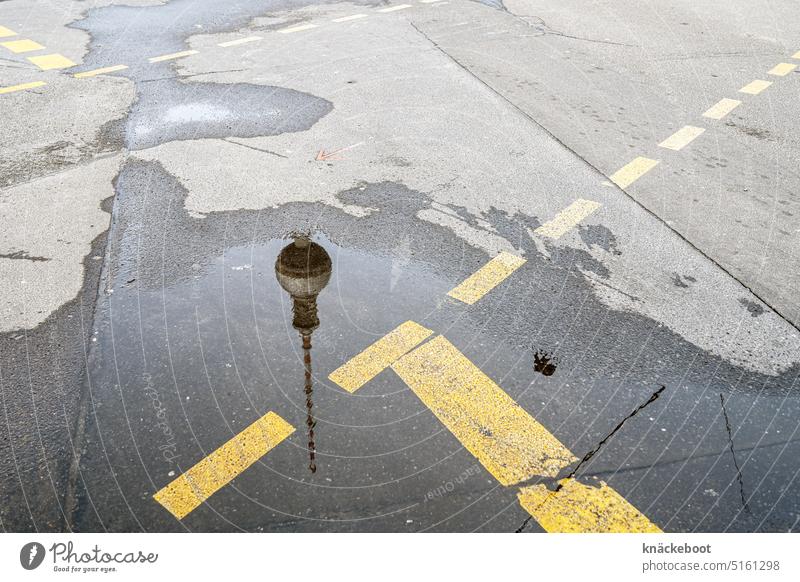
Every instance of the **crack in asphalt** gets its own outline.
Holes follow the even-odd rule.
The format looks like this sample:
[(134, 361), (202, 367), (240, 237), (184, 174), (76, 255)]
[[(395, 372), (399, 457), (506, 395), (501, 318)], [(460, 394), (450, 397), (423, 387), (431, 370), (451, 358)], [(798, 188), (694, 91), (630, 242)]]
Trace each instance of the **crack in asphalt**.
[[(575, 467), (564, 479), (569, 479), (574, 477), (580, 468), (592, 458), (624, 425), (627, 421), (637, 415), (643, 409), (659, 398), (666, 387), (663, 385), (651, 395), (648, 400), (636, 407), (629, 415), (622, 419), (612, 431), (607, 435), (592, 449), (581, 459)], [(563, 485), (559, 484), (554, 491), (560, 491)]]
[(30, 255), (27, 251), (20, 250), (12, 253), (0, 253), (0, 259), (25, 260), (35, 262), (40, 262), (49, 261), (52, 260), (46, 257), (34, 256)]
[(749, 513), (751, 512), (746, 499), (742, 474), (736, 455), (733, 441), (733, 437), (729, 417), (726, 409), (724, 397), (722, 393), (720, 393), (720, 399), (730, 450), (733, 461), (737, 474), (737, 479), (739, 486), (741, 499), (743, 508)]

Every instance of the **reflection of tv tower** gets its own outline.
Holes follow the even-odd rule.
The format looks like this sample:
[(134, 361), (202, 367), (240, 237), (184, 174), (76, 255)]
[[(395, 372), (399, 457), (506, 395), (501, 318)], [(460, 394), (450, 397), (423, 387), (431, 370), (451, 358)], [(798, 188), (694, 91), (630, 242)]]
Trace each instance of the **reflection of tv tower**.
[(332, 261), (323, 247), (311, 241), (306, 236), (295, 237), (294, 241), (283, 248), (276, 261), (275, 268), (278, 281), (282, 288), (289, 293), (293, 300), (293, 327), (300, 332), (304, 354), (306, 407), (307, 411), (308, 447), (310, 462), (309, 467), (312, 473), (316, 471), (314, 434), (315, 422), (312, 412), (312, 399), (311, 334), (320, 324), (318, 316), (316, 299), (318, 295), (327, 284), (332, 273)]

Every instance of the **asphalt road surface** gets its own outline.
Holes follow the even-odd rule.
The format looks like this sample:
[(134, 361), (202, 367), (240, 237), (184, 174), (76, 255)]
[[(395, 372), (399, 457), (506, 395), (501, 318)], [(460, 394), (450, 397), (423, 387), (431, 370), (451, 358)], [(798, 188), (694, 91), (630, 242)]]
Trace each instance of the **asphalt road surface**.
[(760, 1), (409, 0), (405, 3), (248, 0), (97, 0), (59, 3), (42, 0), (0, 1), (0, 527), (6, 531), (792, 531), (800, 529), (800, 301), (800, 116), (800, 20), (793, 0)]

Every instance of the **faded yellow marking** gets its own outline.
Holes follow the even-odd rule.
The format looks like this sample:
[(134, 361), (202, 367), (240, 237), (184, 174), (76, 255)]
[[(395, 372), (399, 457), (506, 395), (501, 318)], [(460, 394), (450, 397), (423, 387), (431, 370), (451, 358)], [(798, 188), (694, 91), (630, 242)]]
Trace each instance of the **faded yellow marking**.
[(184, 51), (152, 57), (147, 60), (151, 63), (154, 63), (166, 61), (180, 58), (193, 55), (198, 54), (199, 50), (188, 50)]
[(767, 72), (768, 74), (776, 76), (784, 76), (792, 72), (797, 68), (797, 64), (787, 63), (780, 63)]
[(770, 86), (773, 82), (762, 80), (757, 79), (748, 84), (740, 89), (739, 92), (742, 93), (754, 95), (760, 94), (764, 90)]
[(611, 181), (621, 188), (625, 188), (630, 185), (658, 164), (660, 161), (642, 157), (637, 157), (626, 165), (621, 168), (610, 177)]
[(38, 87), (46, 85), (46, 83), (42, 81), (38, 81), (27, 83), (4, 87), (0, 87), (0, 94), (4, 94), (16, 92)]
[(8, 41), (1, 43), (0, 44), (1, 45), (14, 53), (22, 53), (44, 49), (44, 46), (30, 39), (20, 39), (22, 40)]
[(536, 476), (555, 477), (562, 468), (576, 460), (569, 450), (522, 408), (443, 336), (439, 336), (396, 361), (392, 367), (410, 388), (463, 445), (504, 486), (513, 485)]
[(365, 18), (369, 15), (361, 13), (344, 17), (337, 18), (332, 20), (332, 22), (338, 23)]
[(199, 506), (217, 491), (240, 474), (287, 437), (293, 433), (295, 429), (277, 414), (269, 412), (235, 436), (155, 494), (153, 498), (178, 519), (182, 519)]
[(75, 66), (77, 65), (68, 58), (57, 53), (38, 56), (27, 57), (28, 60), (43, 70), (63, 69)]
[(95, 69), (74, 74), (73, 76), (76, 78), (86, 78), (127, 69), (129, 67), (126, 65), (115, 65), (117, 66), (112, 66)]
[(403, 5), (399, 5), (382, 9), (378, 10), (378, 12), (383, 13), (388, 13), (396, 11), (403, 10), (409, 8), (413, 7), (412, 6), (408, 4), (401, 4)]
[(318, 25), (309, 23), (304, 25), (289, 27), (281, 29), (277, 32), (286, 34), (303, 31), (311, 29), (318, 27)]
[(705, 132), (705, 128), (698, 127), (687, 125), (677, 131), (659, 144), (659, 146), (665, 148), (676, 151), (680, 150), (690, 143), (695, 139)]
[(538, 235), (554, 239), (558, 239), (588, 216), (599, 208), (601, 204), (594, 201), (582, 199), (578, 199), (559, 213), (551, 220), (538, 227), (534, 232)]
[(727, 98), (723, 98), (701, 115), (704, 117), (718, 120), (723, 118), (742, 103), (741, 101)]
[(399, 326), (331, 373), (328, 378), (349, 392), (353, 393), (374, 377), (431, 335), (434, 332), (412, 321), (407, 321)]
[(17, 33), (10, 29), (4, 26), (0, 25), (0, 38), (4, 38), (14, 36), (18, 35), (17, 34)]
[(258, 36), (251, 36), (247, 37), (219, 43), (218, 42), (218, 46), (223, 47), (228, 47), (240, 45), (258, 41), (262, 40), (262, 37)]
[(587, 486), (573, 479), (562, 479), (558, 491), (550, 491), (543, 484), (522, 488), (518, 494), (518, 498), (523, 508), (547, 531), (553, 533), (660, 533), (661, 529), (609, 486), (601, 481), (599, 487)]
[(800, 51), (798, 51), (791, 57), (794, 59), (800, 59)]
[(517, 269), (526, 262), (526, 259), (510, 253), (502, 252), (457, 286), (448, 292), (448, 296), (468, 304), (473, 304), (498, 285)]

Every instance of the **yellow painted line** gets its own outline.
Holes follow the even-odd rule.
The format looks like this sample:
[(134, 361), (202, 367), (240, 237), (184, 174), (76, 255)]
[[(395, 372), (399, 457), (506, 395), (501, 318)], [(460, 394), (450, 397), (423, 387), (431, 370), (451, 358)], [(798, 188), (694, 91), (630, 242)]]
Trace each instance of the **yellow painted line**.
[(430, 336), (432, 331), (412, 321), (407, 321), (377, 341), (329, 375), (329, 379), (349, 392), (353, 393), (371, 379)]
[(791, 57), (794, 59), (800, 59), (800, 51), (798, 51)]
[(38, 81), (34, 82), (4, 87), (0, 87), (0, 94), (5, 94), (43, 86), (47, 84), (42, 81)]
[(658, 145), (661, 147), (677, 151), (678, 151), (690, 143), (695, 139), (705, 132), (705, 128), (698, 127), (687, 125), (677, 131)]
[(554, 239), (558, 239), (578, 224), (584, 219), (599, 208), (601, 204), (597, 202), (583, 199), (578, 199), (563, 210), (551, 220), (538, 227), (534, 232), (538, 235)]
[(0, 38), (4, 38), (14, 36), (18, 35), (17, 34), (17, 33), (10, 29), (6, 27), (0, 25)]
[(448, 296), (471, 305), (475, 303), (486, 294), (493, 289), (527, 261), (526, 259), (510, 253), (502, 252), (457, 286), (448, 292)]
[(318, 27), (318, 25), (314, 24), (307, 24), (303, 25), (290, 27), (278, 30), (278, 32), (286, 34), (303, 31), (311, 29)]
[(592, 487), (581, 483), (574, 479), (562, 479), (559, 483), (561, 487), (558, 491), (550, 491), (543, 485), (523, 487), (517, 495), (522, 506), (547, 532), (554, 533), (661, 533), (661, 529), (604, 482), (600, 482), (599, 487)]
[(748, 84), (740, 89), (739, 92), (747, 94), (756, 95), (760, 93), (767, 88), (772, 84), (772, 82), (757, 79)]
[(378, 10), (378, 12), (383, 13), (387, 13), (402, 10), (409, 8), (413, 7), (412, 6), (408, 4), (401, 4), (403, 5), (399, 5), (382, 9)]
[(218, 46), (223, 47), (228, 47), (240, 45), (258, 41), (263, 39), (259, 36), (251, 36), (243, 38), (219, 43), (218, 42)]
[(701, 115), (704, 117), (718, 120), (723, 118), (742, 103), (741, 101), (727, 98), (723, 98)]
[(110, 66), (82, 72), (72, 75), (76, 78), (86, 78), (127, 69), (129, 67), (126, 65), (117, 65), (115, 66)]
[(410, 388), (463, 445), (504, 486), (513, 485), (537, 476), (555, 477), (561, 469), (576, 460), (572, 453), (445, 338), (440, 335), (396, 361), (392, 367)]
[(630, 185), (658, 164), (659, 160), (654, 160), (644, 157), (637, 157), (626, 165), (610, 176), (610, 180), (621, 188), (625, 188)]
[(155, 494), (153, 498), (178, 519), (182, 519), (199, 506), (217, 491), (244, 471), (265, 454), (294, 432), (294, 428), (278, 415), (273, 412), (269, 412), (213, 452)]
[(27, 57), (28, 60), (43, 70), (63, 69), (75, 66), (77, 65), (68, 58), (57, 53), (38, 56)]
[(168, 54), (163, 55), (149, 58), (148, 61), (151, 63), (161, 62), (180, 58), (193, 55), (198, 53), (200, 51), (194, 50), (188, 50), (184, 51)]
[(332, 22), (339, 23), (358, 19), (365, 18), (369, 15), (361, 13), (344, 17), (337, 18), (332, 20)]
[(21, 53), (39, 50), (45, 48), (44, 46), (30, 39), (20, 39), (22, 40), (8, 41), (0, 43), (0, 45), (14, 53)]
[(780, 63), (767, 72), (768, 74), (778, 76), (784, 76), (792, 72), (797, 68), (797, 64), (785, 63)]

